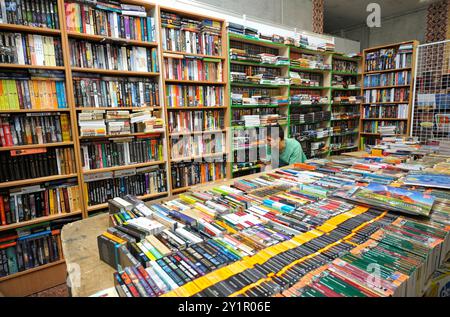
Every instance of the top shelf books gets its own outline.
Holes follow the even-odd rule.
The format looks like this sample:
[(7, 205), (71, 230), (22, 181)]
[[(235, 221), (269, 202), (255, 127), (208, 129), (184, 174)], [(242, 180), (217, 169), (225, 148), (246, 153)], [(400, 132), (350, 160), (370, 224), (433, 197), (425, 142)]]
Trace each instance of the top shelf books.
[(402, 69), (403, 69), (412, 67), (412, 59), (414, 47), (414, 43), (408, 43), (404, 44), (400, 44), (396, 47), (382, 48), (374, 51), (370, 51), (366, 53), (365, 64), (365, 72), (371, 72)]
[(161, 11), (161, 22), (162, 46), (165, 51), (183, 52), (189, 54), (197, 54), (215, 56), (222, 56), (222, 39), (221, 35), (222, 29), (221, 22), (215, 21), (208, 19), (197, 19), (189, 17), (183, 17), (177, 14)]
[(57, 0), (0, 0), (0, 24), (12, 24), (23, 25), (31, 27), (37, 27), (55, 29), (60, 29)]

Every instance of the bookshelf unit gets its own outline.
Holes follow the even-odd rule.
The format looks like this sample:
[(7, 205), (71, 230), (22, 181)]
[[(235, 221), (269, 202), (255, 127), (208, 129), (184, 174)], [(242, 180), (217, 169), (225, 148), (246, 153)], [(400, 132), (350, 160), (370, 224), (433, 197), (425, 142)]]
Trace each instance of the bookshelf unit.
[[(332, 114), (331, 118), (330, 155), (337, 155), (348, 152), (355, 151), (359, 146), (359, 130), (358, 132), (360, 117), (360, 102), (362, 63), (361, 57), (358, 56), (352, 57), (337, 53), (333, 53), (332, 58), (331, 83), (330, 98)], [(334, 103), (335, 97), (337, 102)]]
[[(228, 33), (230, 90), (231, 109), (230, 113), (231, 131), (231, 146), (232, 174), (234, 178), (260, 172), (265, 169), (268, 160), (267, 156), (269, 148), (267, 144), (266, 137), (269, 132), (271, 125), (277, 123), (284, 128), (286, 136), (288, 131), (289, 107), (289, 86), (287, 82), (283, 83), (282, 81), (288, 78), (289, 72), (289, 51), (286, 45), (239, 34)], [(260, 74), (269, 75), (258, 80)], [(281, 80), (280, 84), (276, 84), (277, 77)]]
[(289, 73), (290, 72), (291, 83), (289, 92), (290, 100), (290, 108), (289, 133), (290, 137), (297, 139), (301, 144), (304, 152), (308, 159), (318, 157), (328, 156), (330, 152), (331, 108), (330, 104), (331, 88), (331, 80), (332, 52), (307, 49), (290, 45), (289, 49), (290, 63)]
[[(16, 131), (11, 143), (1, 142), (0, 155), (9, 159), (17, 158), (17, 164), (23, 159), (22, 164), (13, 166), (12, 161), (2, 161), (1, 165), (13, 167), (8, 179), (0, 181), (0, 211), (6, 218), (6, 222), (0, 222), (0, 240), (4, 247), (0, 251), (14, 252), (16, 258), (20, 257), (18, 249), (10, 249), (16, 245), (18, 229), (28, 235), (34, 232), (35, 228), (50, 228), (50, 222), (67, 218), (80, 220), (83, 214), (80, 167), (77, 160), (69, 167), (66, 163), (79, 155), (75, 140), (76, 136), (75, 113), (68, 103), (71, 83), (69, 72), (70, 68), (65, 59), (66, 49), (64, 43), (63, 4), (60, 0), (47, 1), (53, 12), (47, 12), (47, 23), (51, 23), (53, 28), (36, 26), (35, 22), (24, 25), (27, 18), (23, 16), (23, 21), (1, 21), (0, 28), (3, 37), (7, 33), (22, 34), (27, 40), (27, 45), (38, 45), (41, 41), (44, 49), (42, 59), (45, 65), (38, 65), (37, 57), (23, 57), (32, 62), (27, 64), (18, 61), (21, 52), (16, 44), (16, 59), (13, 63), (2, 60), (0, 64), (1, 79), (4, 93), (8, 78), (16, 81), (15, 89), (9, 87), (11, 93), (17, 98), (17, 102), (3, 99), (0, 108), (0, 117), (4, 120), (10, 118), (16, 118), (25, 124), (32, 125), (23, 131), (29, 136), (21, 142)], [(0, 293), (6, 296), (24, 296), (65, 283), (65, 263), (62, 251), (50, 258), (14, 268), (10, 267), (7, 275), (0, 277)], [(62, 139), (44, 138), (43, 134), (51, 133), (44, 126), (53, 127), (54, 131), (61, 134)], [(41, 237), (54, 236), (54, 242), (60, 245), (59, 228), (52, 227), (53, 234), (42, 233)], [(57, 160), (57, 169), (51, 168), (51, 162)], [(31, 177), (24, 177), (28, 168)], [(21, 240), (21, 243), (32, 243), (31, 240)], [(57, 66), (51, 65), (54, 56)], [(9, 126), (9, 133), (17, 127)], [(18, 209), (10, 209), (16, 202)], [(52, 153), (65, 156), (51, 157)], [(3, 120), (2, 135), (6, 128)], [(55, 121), (46, 121), (54, 117)]]
[[(134, 194), (144, 200), (169, 195), (166, 171), (168, 167), (167, 160), (167, 145), (160, 74), (158, 8), (154, 5), (143, 1), (127, 0), (120, 1), (120, 5), (140, 6), (143, 14), (138, 13), (123, 15), (112, 6), (80, 4), (70, 0), (64, 0), (65, 8), (65, 36), (70, 67), (71, 90), (69, 103), (76, 115), (78, 157), (84, 194), (84, 211), (86, 217), (92, 212), (107, 208), (107, 200), (117, 195)], [(141, 58), (140, 68), (129, 60), (127, 66), (119, 58), (117, 70), (112, 59), (102, 64), (87, 61), (87, 57), (77, 60), (72, 56), (85, 51), (75, 51), (77, 46), (88, 47), (103, 44), (106, 50), (129, 51), (136, 59)], [(87, 11), (89, 15), (109, 16), (109, 21), (120, 21), (125, 27), (107, 23), (108, 27), (98, 27), (78, 22), (77, 15), (79, 11)], [(98, 112), (107, 129), (94, 129), (95, 133), (85, 133), (80, 124), (80, 117)], [(140, 115), (156, 119), (154, 126), (143, 122), (137, 125), (130, 121)], [(125, 129), (114, 130), (113, 126), (124, 120)], [(144, 68), (142, 64), (142, 53), (146, 54)], [(94, 98), (89, 98), (90, 94), (95, 94)], [(97, 88), (89, 90), (92, 85)], [(122, 112), (123, 116), (115, 111)], [(101, 96), (107, 95), (103, 100)], [(105, 193), (108, 187), (109, 193)]]
[(164, 100), (164, 109), (167, 121), (166, 129), (168, 148), (168, 164), (167, 175), (171, 194), (177, 194), (187, 191), (190, 186), (207, 183), (230, 177), (231, 166), (227, 161), (229, 150), (229, 136), (226, 128), (229, 124), (228, 72), (227, 45), (225, 24), (224, 20), (166, 7), (160, 6), (159, 10), (160, 46), (162, 85)]
[[(364, 50), (363, 55), (362, 92), (363, 101), (361, 107), (361, 117), (359, 126), (360, 130), (360, 149), (364, 150), (367, 145), (375, 145), (383, 136), (396, 135), (409, 135), (410, 133), (414, 78), (414, 71), (418, 41), (408, 41), (388, 45), (375, 47)], [(380, 54), (389, 54), (396, 57), (388, 59), (385, 63), (381, 63), (379, 58)], [(387, 127), (385, 132), (378, 129), (382, 126)]]

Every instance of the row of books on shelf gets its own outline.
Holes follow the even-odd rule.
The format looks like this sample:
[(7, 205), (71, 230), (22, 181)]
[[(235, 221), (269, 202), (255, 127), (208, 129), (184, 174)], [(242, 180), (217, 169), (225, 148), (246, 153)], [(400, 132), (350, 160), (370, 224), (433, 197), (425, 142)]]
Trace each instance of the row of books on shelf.
[(165, 68), (165, 78), (171, 80), (207, 81), (218, 82), (223, 82), (223, 72), (221, 59), (219, 60), (208, 58), (190, 58), (187, 56), (172, 54), (165, 54), (164, 62)]
[(382, 49), (372, 52), (368, 52), (366, 55), (365, 66), (366, 64), (366, 71), (394, 70), (404, 68), (410, 68), (412, 64), (413, 44), (405, 44), (395, 48)]
[(0, 23), (5, 24), (15, 24), (36, 27), (44, 27), (54, 29), (60, 29), (57, 0), (44, 0), (40, 1), (34, 0), (5, 0), (0, 2)]
[(318, 74), (303, 72), (299, 72), (291, 71), (290, 74), (290, 85), (307, 86), (318, 87), (322, 85), (322, 81), (323, 79), (322, 75)]
[(60, 232), (62, 225), (56, 221), (49, 223), (45, 223), (39, 226), (32, 226), (19, 229), (14, 233), (9, 233), (0, 238), (0, 277), (4, 277), (58, 261), (63, 260), (63, 253)]
[(297, 140), (301, 142), (313, 140), (326, 138), (330, 136), (333, 132), (331, 128), (325, 127), (320, 127), (316, 125), (310, 126), (302, 126), (294, 125), (290, 127), (290, 129), (291, 135), (295, 137)]
[(150, 79), (136, 78), (132, 77), (128, 78), (93, 76), (88, 77), (84, 74), (74, 73), (73, 81), (75, 102), (78, 107), (87, 107), (91, 108), (102, 107), (110, 108), (133, 107), (139, 108), (144, 107), (160, 106), (159, 83)]
[(93, 4), (64, 3), (66, 20), (66, 27), (69, 32), (74, 32), (93, 35), (99, 35), (108, 37), (147, 42), (154, 42), (156, 39), (156, 27), (154, 17), (148, 15), (145, 8), (140, 6), (124, 4), (116, 5), (109, 3), (99, 3), (97, 2)]
[(243, 108), (233, 109), (232, 114), (232, 120), (240, 120), (242, 116), (249, 115), (267, 115), (278, 114), (279, 110), (279, 109), (275, 108), (267, 107), (269, 108), (261, 107), (252, 107), (248, 108)]
[(203, 86), (181, 85), (166, 85), (166, 101), (167, 107), (209, 107), (224, 106), (224, 88), (216, 86)]
[(40, 66), (63, 66), (61, 39), (55, 37), (32, 34), (13, 33), (5, 32), (0, 32), (0, 63)]
[(321, 111), (305, 113), (299, 113), (296, 111), (291, 111), (290, 117), (290, 121), (291, 125), (302, 124), (308, 124), (325, 121), (329, 121), (331, 118), (331, 111)]
[(226, 153), (226, 138), (224, 133), (212, 133), (214, 134), (200, 135), (186, 136), (172, 137), (170, 141), (171, 157), (172, 160), (186, 159), (189, 160), (193, 157), (198, 157), (204, 155), (220, 153)]
[(219, 110), (211, 110), (207, 111), (191, 111), (169, 112), (168, 117), (168, 127), (170, 133), (184, 133), (204, 131), (213, 130), (220, 130), (225, 128), (225, 121), (224, 112)]
[(79, 188), (78, 184), (70, 183), (57, 183), (46, 185), (38, 185), (12, 189), (7, 192), (0, 192), (0, 218), (2, 226), (19, 223), (45, 217), (57, 215), (63, 215), (69, 213), (76, 212), (81, 210), (81, 203)]
[(362, 128), (364, 133), (379, 133), (383, 135), (387, 135), (406, 134), (407, 128), (407, 123), (404, 121), (398, 122), (394, 121), (369, 121), (367, 122), (363, 122)]
[(221, 162), (213, 162), (217, 159), (221, 160), (218, 158), (210, 158), (205, 162), (185, 162), (176, 164), (172, 164), (171, 175), (172, 185), (173, 189), (182, 189), (187, 187), (210, 182), (214, 182), (225, 178), (227, 174), (226, 171), (226, 163), (224, 163), (222, 157)]
[(331, 87), (336, 88), (355, 89), (359, 89), (358, 85), (358, 81), (356, 77), (352, 76), (332, 75)]
[(118, 166), (125, 166), (142, 163), (163, 161), (164, 157), (162, 139), (157, 135), (142, 135), (142, 136), (119, 138), (113, 138), (105, 140), (92, 142), (86, 142), (80, 143), (83, 171), (87, 171)]
[(364, 87), (368, 87), (368, 88), (372, 87), (391, 86), (410, 85), (411, 81), (411, 71), (403, 71), (401, 72), (388, 73), (376, 74), (369, 74), (364, 77)]
[(262, 95), (257, 95), (247, 96), (247, 93), (241, 90), (237, 90), (233, 88), (231, 93), (232, 105), (235, 106), (263, 106), (261, 107), (268, 106), (284, 106), (289, 104), (289, 97), (280, 95), (280, 96), (272, 96), (264, 94)]
[(359, 70), (358, 67), (358, 63), (356, 62), (341, 60), (334, 59), (332, 66), (333, 64), (332, 70), (336, 72), (343, 72), (357, 74)]
[(0, 170), (0, 182), (5, 182), (59, 175), (70, 175), (76, 173), (75, 160), (73, 148), (44, 148), (40, 149), (31, 149), (18, 151), (2, 152), (0, 154), (1, 167)]
[(69, 116), (66, 114), (43, 113), (11, 114), (2, 114), (0, 117), (0, 146), (4, 147), (25, 145), (67, 142), (71, 140), (71, 131), (69, 123)]
[(293, 93), (290, 97), (290, 104), (293, 105), (306, 105), (323, 104), (327, 104), (330, 102), (328, 96), (322, 96), (319, 94), (312, 93), (308, 93), (304, 92), (306, 93)]
[(290, 54), (290, 65), (293, 67), (304, 68), (308, 69), (329, 70), (331, 69), (331, 65), (327, 64), (325, 60), (325, 56), (321, 55), (316, 55), (304, 53), (300, 53), (292, 52)]
[(363, 106), (363, 119), (378, 118), (388, 118), (407, 119), (409, 112), (409, 104), (399, 104), (397, 105), (377, 105)]
[(23, 74), (19, 74), (1, 73), (0, 76), (0, 110), (40, 109), (63, 109), (67, 108), (67, 103), (65, 85), (64, 79), (60, 80), (57, 78), (39, 78)]
[(231, 82), (233, 83), (240, 84), (263, 85), (275, 85), (273, 86), (282, 85), (289, 85), (291, 80), (287, 77), (279, 76), (271, 76), (266, 74), (248, 75), (244, 72), (230, 72)]
[[(387, 172), (393, 169), (398, 174), (407, 174), (391, 164), (370, 162), (366, 160), (339, 157), (332, 160), (316, 160), (290, 168), (283, 169), (203, 190), (193, 190), (174, 199), (145, 205), (133, 197), (116, 198), (110, 202), (110, 228), (98, 238), (101, 259), (117, 270), (114, 276), (117, 292), (122, 296), (138, 297), (241, 296), (259, 297), (276, 296), (351, 296), (372, 297), (395, 296), (422, 296), (429, 278), (445, 259), (450, 247), (450, 237), (448, 231), (449, 196), (443, 191), (432, 190), (433, 195), (425, 194), (408, 185), (397, 188), (377, 183), (373, 180), (392, 182), (399, 178)], [(376, 263), (385, 273), (376, 283), (370, 278), (370, 264)], [(407, 214), (427, 214), (426, 218), (414, 218), (389, 212), (401, 210)], [(405, 204), (395, 204), (396, 199), (402, 199)], [(132, 219), (128, 225), (123, 219)], [(358, 205), (362, 200), (367, 207)], [(108, 250), (118, 250), (118, 255)]]
[(186, 18), (172, 13), (161, 11), (161, 24), (162, 46), (164, 50), (183, 52), (196, 54), (211, 55), (217, 56), (221, 54), (222, 49), (221, 26), (221, 22), (213, 21), (208, 19), (198, 20)]
[(166, 173), (165, 169), (158, 166), (144, 167), (146, 168), (131, 169), (119, 171), (93, 174), (83, 176), (86, 183), (86, 194), (88, 206), (93, 206), (105, 203), (112, 198), (129, 194), (136, 196), (140, 196), (163, 193), (167, 192), (167, 186)]
[(287, 116), (278, 114), (262, 114), (258, 115), (244, 115), (238, 118), (232, 120), (232, 126), (236, 128), (239, 127), (255, 128), (268, 127), (272, 126), (279, 125), (287, 124)]
[(76, 40), (69, 40), (71, 65), (74, 67), (91, 68), (109, 70), (146, 72), (159, 72), (157, 48), (151, 48), (132, 46), (125, 46), (110, 44), (102, 44)]
[(347, 111), (345, 110), (339, 112), (333, 111), (333, 113), (331, 115), (331, 120), (348, 120), (359, 119), (360, 115), (360, 112)]
[(230, 61), (237, 61), (257, 63), (272, 65), (277, 66), (289, 66), (289, 58), (284, 56), (279, 56), (274, 54), (266, 53), (252, 54), (244, 49), (234, 48), (230, 48)]
[(364, 98), (366, 103), (389, 102), (408, 102), (410, 94), (410, 88), (391, 88), (389, 89), (380, 89), (366, 90), (364, 94)]
[(98, 137), (116, 135), (128, 135), (134, 133), (140, 133), (163, 132), (164, 124), (163, 120), (152, 115), (151, 111), (132, 112), (125, 110), (118, 110), (112, 111), (98, 110), (86, 111), (79, 112), (78, 117), (78, 124), (80, 128), (80, 137)]

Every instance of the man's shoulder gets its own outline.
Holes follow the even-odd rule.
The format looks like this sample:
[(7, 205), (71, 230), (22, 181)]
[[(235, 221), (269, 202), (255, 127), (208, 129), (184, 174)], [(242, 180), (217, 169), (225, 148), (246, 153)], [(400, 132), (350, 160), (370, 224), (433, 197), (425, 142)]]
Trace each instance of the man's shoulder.
[(287, 146), (294, 148), (299, 147), (301, 146), (299, 142), (295, 139), (289, 138), (286, 139)]

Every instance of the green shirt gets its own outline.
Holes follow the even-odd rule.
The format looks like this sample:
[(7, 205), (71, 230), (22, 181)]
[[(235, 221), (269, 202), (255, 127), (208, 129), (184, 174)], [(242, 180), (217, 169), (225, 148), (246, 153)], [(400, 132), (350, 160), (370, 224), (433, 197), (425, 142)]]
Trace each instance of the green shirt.
[(304, 163), (307, 159), (307, 158), (302, 149), (301, 145), (298, 141), (294, 139), (287, 138), (286, 137), (285, 142), (286, 145), (284, 150), (280, 155), (279, 159), (280, 163), (280, 166), (284, 166), (289, 165), (296, 163)]

